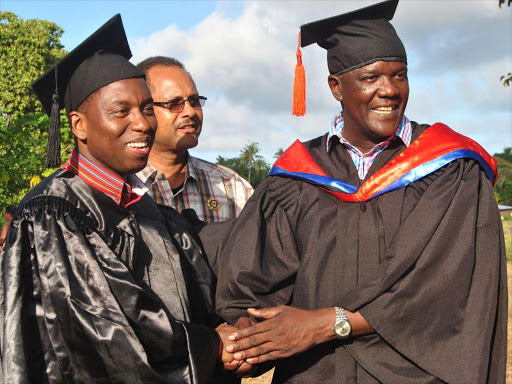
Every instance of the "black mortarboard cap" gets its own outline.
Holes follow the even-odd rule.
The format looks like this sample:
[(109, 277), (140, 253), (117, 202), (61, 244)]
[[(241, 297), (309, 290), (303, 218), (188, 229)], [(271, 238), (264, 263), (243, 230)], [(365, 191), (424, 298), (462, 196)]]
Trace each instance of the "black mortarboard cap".
[(404, 47), (394, 28), (389, 21), (393, 18), (399, 0), (388, 0), (347, 13), (306, 24), (301, 26), (301, 47), (316, 43), (328, 51), (327, 57), (329, 72), (333, 74), (341, 74), (377, 61), (399, 61), (407, 63), (406, 52)]
[(59, 110), (65, 107), (68, 112), (76, 110), (87, 97), (97, 90), (111, 83), (124, 79), (144, 77), (144, 75), (138, 68), (128, 61), (132, 55), (122, 23), (121, 16), (117, 14), (36, 80), (31, 86), (41, 102), (46, 112), (51, 118), (48, 138), (47, 159), (47, 166), (54, 167), (60, 165), (60, 147)]

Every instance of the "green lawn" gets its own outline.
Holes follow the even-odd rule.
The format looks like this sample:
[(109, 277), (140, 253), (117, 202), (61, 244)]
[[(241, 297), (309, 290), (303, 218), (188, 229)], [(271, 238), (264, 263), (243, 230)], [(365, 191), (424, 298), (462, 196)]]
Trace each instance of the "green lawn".
[(503, 227), (505, 238), (506, 253), (507, 257), (507, 262), (512, 262), (512, 218), (508, 218), (505, 220), (503, 220)]

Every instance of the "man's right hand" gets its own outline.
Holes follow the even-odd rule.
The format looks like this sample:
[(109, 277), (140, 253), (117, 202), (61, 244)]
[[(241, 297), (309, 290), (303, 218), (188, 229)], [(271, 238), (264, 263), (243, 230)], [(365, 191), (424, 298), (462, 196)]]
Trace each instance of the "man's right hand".
[[(240, 361), (233, 359), (231, 363), (224, 363), (224, 369), (229, 370), (235, 370), (237, 374), (243, 377), (249, 377), (255, 369), (253, 365), (248, 363), (245, 361)], [(257, 324), (257, 321), (247, 317), (240, 317), (234, 326), (238, 329), (243, 329), (253, 325)], [(226, 343), (224, 346), (228, 345)]]

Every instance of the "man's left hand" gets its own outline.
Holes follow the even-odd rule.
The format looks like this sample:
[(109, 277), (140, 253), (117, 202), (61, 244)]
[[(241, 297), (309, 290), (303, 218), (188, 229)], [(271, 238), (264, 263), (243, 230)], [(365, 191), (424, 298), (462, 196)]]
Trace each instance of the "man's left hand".
[(287, 306), (269, 308), (257, 309), (248, 309), (248, 313), (256, 318), (266, 319), (259, 323), (237, 331), (227, 338), (233, 343), (226, 345), (227, 352), (234, 352), (234, 358), (239, 361), (244, 359), (251, 364), (260, 363), (291, 356), (311, 348), (316, 345), (334, 338), (332, 329), (335, 319), (335, 312), (333, 307), (310, 311)]

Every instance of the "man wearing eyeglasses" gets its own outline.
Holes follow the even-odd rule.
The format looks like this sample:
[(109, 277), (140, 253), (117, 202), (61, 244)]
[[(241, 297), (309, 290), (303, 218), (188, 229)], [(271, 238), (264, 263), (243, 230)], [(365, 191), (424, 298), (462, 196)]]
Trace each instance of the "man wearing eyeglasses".
[(137, 67), (145, 73), (153, 97), (158, 124), (158, 128), (147, 166), (136, 175), (149, 187), (149, 192), (157, 203), (173, 207), (180, 213), (185, 209), (192, 208), (202, 222), (211, 223), (225, 221), (237, 217), (253, 191), (249, 183), (232, 170), (191, 156), (188, 150), (197, 146), (203, 120), (203, 108), (207, 98), (199, 95), (194, 81), (181, 62), (169, 57), (155, 56), (142, 61)]

